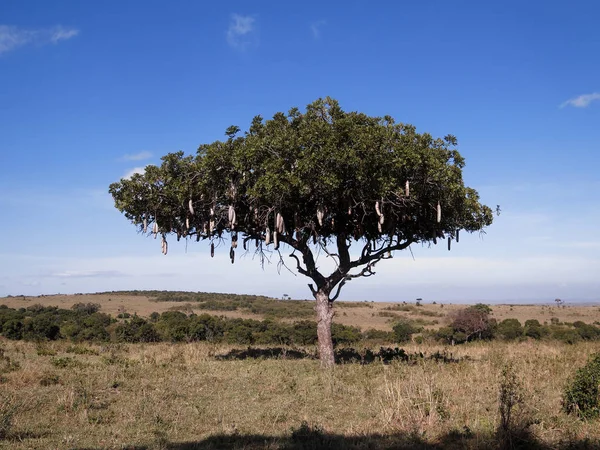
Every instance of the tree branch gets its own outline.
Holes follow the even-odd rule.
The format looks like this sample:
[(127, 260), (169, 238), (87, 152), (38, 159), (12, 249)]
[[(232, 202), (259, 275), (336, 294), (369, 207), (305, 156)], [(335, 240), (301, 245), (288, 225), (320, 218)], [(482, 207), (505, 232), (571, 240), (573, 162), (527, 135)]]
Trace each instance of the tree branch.
[(310, 277), (310, 275), (305, 269), (301, 267), (299, 258), (293, 253), (292, 252), (289, 256), (295, 259), (297, 264), (297, 271), (301, 274)]
[(383, 246), (373, 252), (363, 250), (360, 258), (350, 263), (350, 268), (358, 267), (369, 263), (373, 261), (379, 261), (384, 257), (386, 253), (399, 250), (403, 250), (409, 247), (413, 242), (412, 240), (408, 240), (402, 243), (398, 242), (397, 244), (393, 245)]
[(329, 302), (331, 303), (337, 299), (341, 291), (341, 289), (345, 283), (347, 279), (345, 277), (338, 285), (336, 294), (332, 297), (330, 297)]
[[(329, 252), (325, 243), (320, 240), (319, 239), (319, 244), (328, 257), (331, 257), (334, 261), (337, 267), (340, 267), (341, 263), (339, 255), (334, 253)], [(339, 261), (335, 261), (335, 258), (339, 259), (337, 260)]]

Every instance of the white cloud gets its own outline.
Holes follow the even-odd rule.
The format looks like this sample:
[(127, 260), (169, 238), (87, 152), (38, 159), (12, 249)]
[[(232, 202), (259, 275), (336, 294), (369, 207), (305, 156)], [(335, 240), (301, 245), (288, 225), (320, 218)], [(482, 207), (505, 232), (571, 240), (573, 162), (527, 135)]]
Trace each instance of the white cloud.
[(564, 102), (561, 106), (561, 108), (567, 106), (571, 106), (579, 108), (584, 108), (590, 105), (591, 102), (598, 100), (600, 100), (600, 93), (595, 92), (590, 94), (585, 94), (575, 97)]
[(70, 29), (58, 26), (53, 29), (51, 38), (50, 39), (53, 44), (55, 44), (63, 40), (67, 40), (78, 35), (79, 34), (79, 30), (71, 28)]
[(126, 154), (122, 157), (119, 159), (122, 161), (139, 161), (148, 159), (152, 157), (153, 156), (151, 152), (147, 151), (141, 151), (141, 152), (133, 154)]
[[(310, 279), (300, 275), (294, 276), (284, 269), (277, 273), (277, 254), (272, 254), (272, 263), (262, 270), (259, 261), (239, 249), (234, 266), (229, 262), (227, 244), (218, 246), (214, 259), (209, 257), (209, 242), (193, 243), (177, 242), (174, 237), (169, 238), (169, 256), (160, 255), (160, 240), (141, 238), (131, 238), (131, 244), (109, 257), (27, 256), (17, 253), (0, 255), (1, 269), (0, 283), (6, 286), (0, 292), (0, 296), (10, 294), (34, 294), (60, 292), (86, 292), (140, 289), (159, 289), (258, 294), (280, 297), (285, 292), (295, 298), (310, 298), (310, 293), (306, 286)], [(503, 301), (522, 299), (547, 299), (551, 301), (557, 297), (569, 300), (598, 299), (600, 284), (597, 275), (600, 271), (600, 260), (595, 253), (586, 257), (577, 252), (568, 255), (488, 257), (435, 256), (435, 249), (415, 247), (413, 260), (409, 252), (400, 252), (391, 259), (376, 265), (376, 276), (350, 281), (342, 291), (342, 299), (402, 301), (420, 297), (442, 301), (474, 301), (478, 300)], [(322, 255), (316, 263), (324, 273), (331, 269), (330, 260)], [(42, 286), (24, 286), (23, 282), (42, 280)], [(295, 262), (285, 256), (286, 263), (293, 268)], [(106, 244), (115, 238), (106, 235)], [(68, 289), (64, 289), (64, 281), (68, 281)]]
[(320, 20), (316, 22), (315, 22), (310, 25), (310, 29), (314, 39), (319, 39), (321, 35), (321, 28), (326, 24), (326, 20)]
[(59, 25), (51, 28), (31, 29), (25, 29), (13, 26), (4, 25), (0, 25), (0, 55), (27, 45), (37, 45), (56, 44), (61, 41), (67, 40), (79, 34), (79, 30), (72, 28), (66, 28)]
[(136, 167), (128, 171), (124, 174), (122, 178), (126, 179), (130, 179), (134, 174), (144, 174), (145, 172), (145, 167)]
[(255, 18), (251, 16), (244, 16), (237, 14), (233, 14), (227, 31), (227, 42), (232, 47), (240, 50), (244, 50), (251, 45), (256, 45), (258, 41), (255, 28)]

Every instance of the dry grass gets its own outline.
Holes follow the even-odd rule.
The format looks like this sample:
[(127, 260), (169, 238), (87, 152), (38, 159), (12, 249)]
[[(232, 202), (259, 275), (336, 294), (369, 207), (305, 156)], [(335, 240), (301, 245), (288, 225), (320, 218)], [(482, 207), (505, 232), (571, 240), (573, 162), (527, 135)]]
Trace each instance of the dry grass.
[[(538, 423), (531, 428), (539, 441), (552, 447), (561, 441), (600, 437), (599, 423), (579, 421), (561, 412), (561, 393), (567, 379), (598, 347), (592, 344), (570, 346), (554, 343), (523, 342), (519, 344), (489, 343), (458, 346), (450, 349), (462, 362), (447, 364), (425, 361), (411, 365), (404, 363), (337, 366), (332, 372), (322, 371), (315, 360), (219, 360), (215, 356), (229, 351), (233, 347), (204, 344), (182, 344), (75, 346), (66, 342), (39, 344), (3, 340), (0, 344), (13, 365), (0, 384), (0, 414), (10, 410), (14, 413), (5, 446), (16, 449), (35, 448), (120, 448), (133, 445), (153, 448), (279, 448), (285, 445), (292, 429), (302, 431), (304, 422), (328, 435), (337, 436), (338, 448), (389, 448), (409, 441), (443, 446), (450, 435), (456, 440), (456, 448), (492, 448), (498, 421), (498, 394), (500, 375), (507, 363), (512, 363), (525, 392), (528, 411)], [(443, 347), (408, 345), (407, 351), (435, 352)], [(195, 442), (195, 447), (181, 445)]]

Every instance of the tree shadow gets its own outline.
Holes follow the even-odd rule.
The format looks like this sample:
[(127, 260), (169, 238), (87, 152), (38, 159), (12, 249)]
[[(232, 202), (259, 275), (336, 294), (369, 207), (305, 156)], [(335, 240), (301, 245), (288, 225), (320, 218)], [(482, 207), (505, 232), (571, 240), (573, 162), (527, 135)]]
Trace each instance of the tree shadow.
[[(336, 348), (334, 354), (336, 363), (341, 364), (360, 364), (364, 365), (378, 362), (379, 363), (387, 364), (397, 361), (411, 363), (415, 363), (419, 361), (428, 360), (447, 364), (460, 362), (459, 358), (455, 358), (452, 353), (438, 351), (431, 354), (427, 354), (422, 352), (408, 353), (403, 349), (397, 347), (393, 348), (389, 347), (382, 347), (376, 352), (370, 349), (364, 349), (361, 351), (351, 347)], [(313, 352), (309, 352), (302, 349), (290, 349), (281, 347), (265, 348), (249, 347), (246, 349), (234, 349), (225, 354), (216, 356), (215, 359), (224, 361), (233, 360), (260, 359), (287, 359), (291, 360), (304, 359), (317, 359), (317, 355)], [(462, 357), (463, 360), (468, 358)]]
[[(543, 443), (529, 433), (519, 436), (513, 435), (509, 442), (495, 434), (475, 434), (466, 428), (462, 430), (454, 430), (432, 441), (427, 440), (417, 433), (375, 434), (356, 436), (348, 436), (326, 433), (319, 427), (313, 427), (303, 424), (289, 435), (282, 436), (229, 434), (216, 434), (195, 442), (160, 442), (160, 448), (171, 450), (209, 450), (232, 449), (257, 450), (261, 449), (300, 450), (316, 450), (320, 449), (339, 450), (461, 450), (578, 450), (600, 450), (600, 441), (584, 440), (573, 440), (551, 444)], [(123, 446), (122, 448), (132, 450), (148, 450), (156, 446)], [(94, 450), (89, 448), (80, 450)]]
[(316, 359), (316, 355), (313, 354), (301, 349), (289, 349), (280, 347), (264, 348), (249, 347), (246, 349), (234, 349), (225, 354), (216, 356), (215, 359), (220, 360), (235, 360), (258, 359), (290, 359), (294, 360), (299, 359)]

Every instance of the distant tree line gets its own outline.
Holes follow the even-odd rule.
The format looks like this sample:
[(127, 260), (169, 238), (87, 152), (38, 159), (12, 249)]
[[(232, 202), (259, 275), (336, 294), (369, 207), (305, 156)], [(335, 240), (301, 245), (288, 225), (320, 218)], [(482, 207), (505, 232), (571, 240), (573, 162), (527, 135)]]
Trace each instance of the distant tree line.
[[(317, 340), (316, 322), (305, 320), (289, 324), (271, 320), (258, 320), (220, 317), (207, 314), (187, 314), (177, 311), (168, 311), (161, 314), (155, 312), (147, 319), (126, 313), (120, 313), (116, 319), (99, 311), (100, 305), (90, 303), (73, 305), (70, 310), (34, 305), (27, 308), (14, 309), (0, 305), (0, 334), (8, 339), (17, 340), (42, 341), (68, 339), (76, 342), (87, 341), (105, 342), (109, 341), (134, 343), (143, 342), (184, 342), (205, 341), (238, 344), (293, 345), (314, 345)], [(347, 345), (363, 340), (363, 334), (358, 328), (336, 324), (332, 329), (334, 342), (338, 345)]]
[[(0, 334), (6, 338), (14, 340), (45, 341), (67, 339), (76, 342), (191, 342), (202, 341), (249, 345), (314, 345), (317, 341), (317, 329), (315, 321), (305, 320), (288, 323), (271, 318), (260, 320), (222, 317), (208, 314), (189, 314), (179, 311), (153, 312), (148, 319), (124, 312), (115, 317), (100, 312), (100, 305), (92, 303), (77, 303), (70, 309), (33, 305), (26, 308), (13, 309), (0, 304)], [(600, 340), (600, 327), (580, 321), (572, 323), (561, 323), (553, 317), (549, 324), (541, 324), (536, 320), (527, 320), (523, 325), (516, 319), (506, 319), (500, 322), (491, 317), (490, 306), (479, 304), (458, 311), (451, 318), (450, 325), (434, 330), (427, 330), (410, 320), (397, 320), (391, 332), (373, 329), (362, 331), (356, 327), (333, 324), (332, 335), (335, 346), (353, 345), (359, 342), (379, 344), (432, 341), (450, 344), (459, 344), (477, 340), (497, 340), (514, 341), (529, 339), (551, 339), (573, 344), (579, 341)]]
[(452, 316), (452, 320), (449, 326), (441, 328), (432, 334), (438, 340), (453, 344), (458, 344), (476, 340), (489, 340), (496, 339), (510, 341), (529, 339), (547, 339), (556, 340), (571, 344), (581, 341), (589, 341), (600, 340), (600, 327), (582, 321), (568, 322), (561, 323), (558, 318), (552, 317), (549, 323), (542, 324), (536, 319), (527, 320), (522, 325), (518, 319), (512, 318), (505, 319), (499, 322), (491, 316), (492, 310), (488, 305), (478, 304), (458, 311)]

